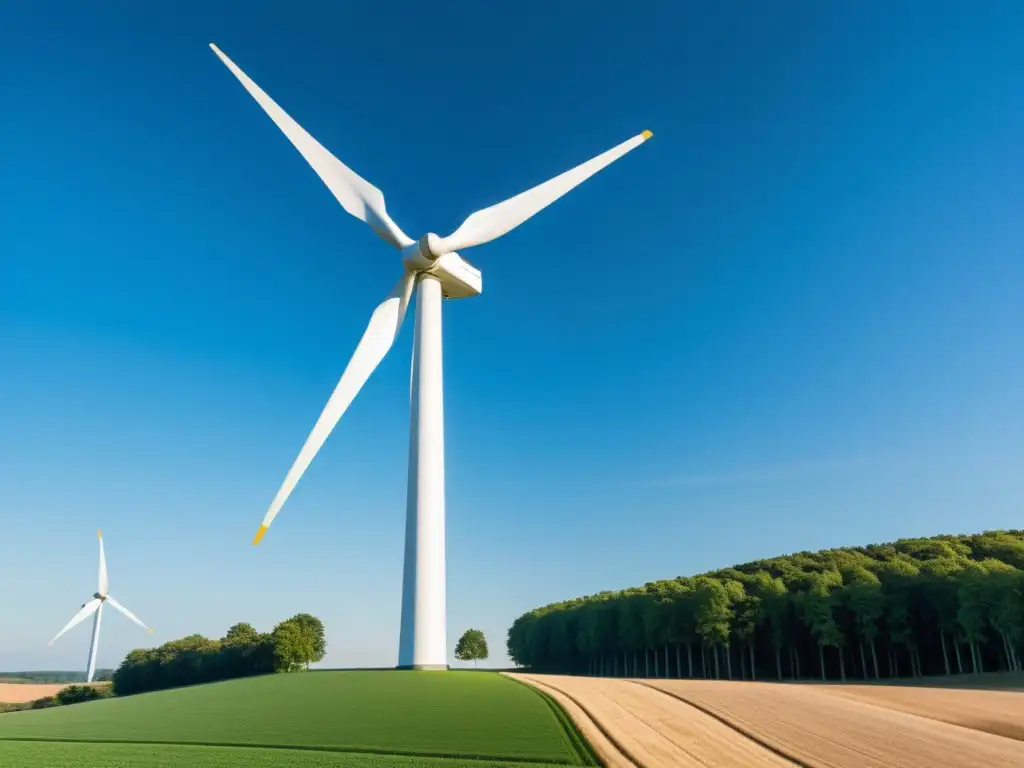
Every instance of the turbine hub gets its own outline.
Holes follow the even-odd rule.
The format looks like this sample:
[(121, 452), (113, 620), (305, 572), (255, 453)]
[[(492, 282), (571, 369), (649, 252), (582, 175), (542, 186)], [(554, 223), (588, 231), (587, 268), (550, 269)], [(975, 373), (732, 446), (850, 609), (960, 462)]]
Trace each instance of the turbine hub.
[(411, 271), (418, 272), (432, 271), (440, 257), (444, 255), (444, 243), (442, 238), (433, 233), (428, 233), (402, 251), (404, 262)]
[(93, 597), (102, 601), (106, 600), (106, 595), (100, 594), (99, 592), (95, 592)]
[(434, 233), (428, 233), (420, 239), (421, 251), (423, 255), (432, 260), (436, 260), (443, 255), (443, 239)]

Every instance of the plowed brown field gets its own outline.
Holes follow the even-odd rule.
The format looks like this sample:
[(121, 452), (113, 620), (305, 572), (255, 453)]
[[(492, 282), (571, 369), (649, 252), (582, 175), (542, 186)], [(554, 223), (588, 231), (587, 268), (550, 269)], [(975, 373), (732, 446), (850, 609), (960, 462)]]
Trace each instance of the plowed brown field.
[(587, 738), (594, 730), (603, 732), (604, 743), (620, 753), (611, 765), (639, 765), (648, 768), (802, 765), (817, 768), (1024, 768), (1024, 742), (996, 734), (1024, 724), (1024, 693), (875, 686), (831, 686), (714, 681), (630, 680), (538, 675), (514, 675), (528, 683), (546, 686), (573, 700), (576, 710), (569, 712)]

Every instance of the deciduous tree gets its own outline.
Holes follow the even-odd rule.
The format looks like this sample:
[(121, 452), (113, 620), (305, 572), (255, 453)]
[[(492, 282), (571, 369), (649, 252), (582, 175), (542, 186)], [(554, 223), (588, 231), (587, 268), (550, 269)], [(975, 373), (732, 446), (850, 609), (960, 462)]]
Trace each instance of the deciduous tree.
[(488, 649), (486, 640), (484, 634), (481, 630), (473, 629), (468, 629), (463, 633), (458, 642), (455, 649), (455, 657), (462, 661), (473, 661), (475, 666), (479, 660), (486, 660), (488, 657)]

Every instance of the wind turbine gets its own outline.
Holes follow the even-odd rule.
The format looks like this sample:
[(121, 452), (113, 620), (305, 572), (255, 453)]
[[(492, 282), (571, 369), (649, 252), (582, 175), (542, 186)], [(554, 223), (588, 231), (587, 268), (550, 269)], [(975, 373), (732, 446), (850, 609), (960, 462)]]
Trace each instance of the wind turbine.
[(455, 232), (444, 238), (430, 232), (413, 242), (387, 214), (383, 193), (334, 157), (284, 111), (212, 42), (210, 47), (313, 168), (347, 212), (369, 225), (382, 239), (400, 251), (404, 271), (389, 295), (375, 308), (367, 328), (336, 387), (271, 504), (252, 544), (259, 543), (302, 475), (357, 393), (390, 349), (400, 329), (415, 287), (417, 294), (410, 393), (411, 416), (405, 553), (398, 668), (446, 669), (445, 522), (441, 300), (474, 297), (482, 292), (481, 273), (456, 252), (489, 242), (517, 227), (579, 184), (651, 137), (647, 130), (567, 172), (518, 195), (471, 214)]
[(95, 670), (103, 604), (109, 604), (139, 626), (151, 633), (154, 631), (146, 625), (130, 611), (109, 595), (109, 585), (101, 530), (97, 532), (100, 552), (98, 578), (98, 587), (91, 600), (84, 604), (78, 612), (49, 643), (51, 645), (61, 636), (86, 619), (90, 615), (94, 615), (92, 635), (87, 666), (86, 682), (92, 682)]

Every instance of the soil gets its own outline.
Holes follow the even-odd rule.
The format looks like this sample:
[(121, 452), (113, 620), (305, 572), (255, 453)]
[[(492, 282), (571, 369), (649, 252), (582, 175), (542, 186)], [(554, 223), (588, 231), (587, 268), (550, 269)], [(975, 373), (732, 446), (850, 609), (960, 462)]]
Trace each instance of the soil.
[(798, 765), (816, 768), (1024, 768), (1024, 728), (1024, 692), (914, 686), (785, 684), (732, 681), (638, 680), (523, 674), (514, 676), (547, 692), (560, 703), (610, 768), (691, 768), (767, 768)]
[(629, 681), (618, 679), (518, 674), (513, 676), (530, 684), (557, 691), (577, 703), (576, 711), (567, 711), (585, 736), (598, 729), (609, 735), (605, 740), (616, 752), (615, 759), (607, 761), (613, 766), (643, 766), (647, 768), (774, 768), (778, 766), (792, 767), (795, 763), (779, 756), (728, 726), (690, 706), (665, 694)]
[(857, 700), (899, 711), (1024, 741), (1024, 693), (992, 690), (953, 689), (872, 685), (823, 685), (818, 688), (824, 692)]
[[(839, 686), (712, 681), (646, 680), (642, 683), (703, 707), (746, 732), (769, 743), (798, 762), (816, 768), (881, 768), (888, 765), (903, 768), (1007, 768), (1024, 766), (1024, 742), (876, 704), (839, 691)], [(937, 708), (948, 711), (960, 694), (973, 693), (978, 697), (1018, 697), (1022, 694), (992, 691), (969, 691), (932, 688), (919, 690), (920, 701), (929, 696)], [(880, 701), (895, 702), (903, 695), (881, 686), (870, 686)], [(991, 714), (1004, 704), (992, 700), (980, 709)], [(869, 687), (850, 686), (862, 697)]]

